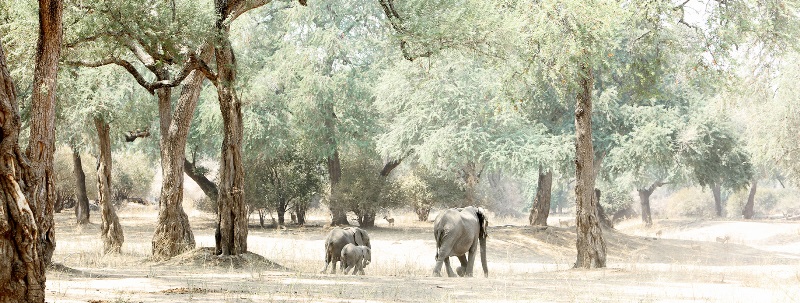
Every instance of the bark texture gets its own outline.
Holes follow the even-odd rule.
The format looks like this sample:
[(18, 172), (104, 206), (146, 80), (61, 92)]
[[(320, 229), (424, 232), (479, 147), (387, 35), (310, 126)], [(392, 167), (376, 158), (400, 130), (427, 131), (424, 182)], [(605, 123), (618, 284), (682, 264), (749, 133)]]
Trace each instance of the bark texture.
[(112, 168), (111, 149), (111, 141), (109, 132), (110, 126), (100, 117), (95, 117), (94, 122), (98, 135), (100, 155), (97, 170), (98, 202), (101, 214), (101, 236), (104, 246), (104, 253), (120, 253), (124, 238), (123, 231), (114, 207), (111, 202), (111, 172)]
[(547, 226), (547, 219), (548, 219), (551, 201), (552, 183), (552, 171), (543, 172), (542, 168), (540, 167), (539, 171), (536, 196), (529, 216), (529, 224), (535, 226)]
[(585, 63), (580, 63), (581, 74), (579, 79), (580, 89), (576, 99), (575, 119), (576, 131), (576, 183), (575, 192), (576, 196), (577, 252), (576, 268), (602, 268), (606, 266), (606, 248), (598, 218), (596, 203), (599, 203), (594, 193), (594, 152), (592, 142), (592, 93), (594, 85), (594, 80), (591, 68)]
[(751, 187), (748, 195), (748, 199), (742, 211), (742, 216), (743, 214), (744, 219), (753, 219), (755, 213), (754, 212), (754, 200), (756, 193), (758, 180), (754, 179), (751, 183)]
[(214, 47), (214, 52), (217, 65), (217, 91), (220, 110), (222, 114), (224, 131), (221, 157), (218, 206), (219, 238), (216, 244), (217, 251), (223, 255), (237, 255), (247, 251), (247, 237), (248, 231), (246, 206), (244, 200), (244, 174), (241, 155), (243, 135), (243, 126), (241, 106), (235, 91), (236, 71), (236, 63), (229, 36), (229, 26), (232, 19), (228, 19), (231, 12), (228, 1), (224, 0), (215, 0), (215, 8), (218, 18), (216, 24), (217, 35)]
[(62, 17), (63, 5), (61, 0), (39, 0), (39, 33), (35, 58), (34, 78), (30, 118), (30, 135), (26, 155), (30, 163), (30, 172), (25, 179), (27, 195), (39, 229), (41, 245), (39, 251), (44, 263), (49, 265), (56, 244), (53, 219), (53, 211), (56, 197), (55, 190), (55, 176), (53, 170), (53, 156), (55, 149), (55, 111), (58, 64), (63, 33), (62, 24)]
[(62, 14), (63, 6), (61, 0), (39, 0), (39, 30), (31, 111), (29, 148), (24, 155), (19, 145), (20, 120), (19, 107), (13, 81), (10, 77), (3, 48), (0, 43), (0, 151), (0, 303), (11, 302), (45, 302), (45, 267), (50, 261), (55, 245), (53, 229), (53, 211), (55, 199), (55, 188), (53, 182), (54, 120), (55, 92), (62, 31)]
[(76, 199), (75, 212), (77, 224), (85, 224), (89, 223), (90, 213), (89, 204), (86, 187), (86, 177), (82, 167), (82, 160), (79, 151), (73, 147), (73, 152), (72, 156), (73, 160), (73, 173), (76, 184)]

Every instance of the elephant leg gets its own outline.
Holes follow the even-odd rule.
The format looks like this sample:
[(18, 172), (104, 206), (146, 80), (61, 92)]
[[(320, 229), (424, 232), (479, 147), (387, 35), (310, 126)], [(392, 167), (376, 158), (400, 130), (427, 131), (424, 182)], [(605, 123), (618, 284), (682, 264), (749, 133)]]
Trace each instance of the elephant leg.
[[(336, 274), (337, 268), (337, 262), (340, 260), (333, 260), (332, 263), (332, 268), (331, 272), (332, 274)], [(342, 271), (344, 268), (343, 261), (342, 263)]]
[(477, 244), (476, 240), (470, 248), (468, 253), (468, 257), (465, 272), (465, 276), (470, 277), (474, 276), (473, 275), (473, 270), (476, 257)]
[(467, 256), (465, 255), (459, 255), (458, 258), (460, 262), (460, 266), (456, 268), (456, 273), (459, 274), (457, 275), (462, 277), (464, 276), (466, 272), (466, 268), (468, 263)]
[(456, 273), (453, 270), (450, 264), (450, 263), (449, 257), (444, 259), (444, 263), (449, 277), (457, 277)]
[(325, 265), (321, 272), (319, 273), (326, 273), (327, 270), (330, 263), (331, 262), (327, 261), (326, 260)]
[(436, 263), (435, 267), (433, 271), (433, 275), (437, 277), (441, 277), (441, 269), (443, 264), (443, 260), (437, 260)]

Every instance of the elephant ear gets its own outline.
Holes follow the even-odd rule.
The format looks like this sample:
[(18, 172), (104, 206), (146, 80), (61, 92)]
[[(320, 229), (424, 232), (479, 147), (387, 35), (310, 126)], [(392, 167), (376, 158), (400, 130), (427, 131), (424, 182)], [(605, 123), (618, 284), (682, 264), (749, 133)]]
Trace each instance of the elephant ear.
[(365, 243), (364, 237), (365, 239), (366, 235), (365, 231), (359, 228), (355, 228), (354, 231), (354, 236), (355, 244), (358, 246), (363, 246), (367, 245)]
[(484, 239), (488, 237), (488, 231), (487, 233), (488, 225), (488, 219), (485, 214), (483, 208), (478, 208), (477, 207), (476, 214), (480, 228), (479, 237)]

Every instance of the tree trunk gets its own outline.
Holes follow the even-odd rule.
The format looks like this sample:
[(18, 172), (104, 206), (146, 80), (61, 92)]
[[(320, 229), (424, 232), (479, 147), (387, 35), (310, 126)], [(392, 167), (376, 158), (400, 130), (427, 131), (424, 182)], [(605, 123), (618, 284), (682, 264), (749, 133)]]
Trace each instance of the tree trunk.
[[(193, 70), (185, 80), (173, 112), (171, 104), (171, 88), (158, 89), (159, 105), (159, 119), (161, 135), (161, 150), (162, 184), (159, 206), (159, 215), (152, 243), (154, 259), (163, 260), (195, 248), (195, 241), (187, 216), (182, 206), (184, 173), (185, 150), (187, 138), (192, 119), (205, 77), (201, 71)], [(207, 44), (201, 48), (199, 58), (206, 63), (212, 58), (212, 48)], [(159, 79), (166, 78), (167, 74), (163, 71)]]
[(100, 157), (97, 169), (98, 203), (100, 207), (101, 217), (101, 238), (104, 244), (104, 253), (120, 253), (122, 245), (124, 241), (123, 231), (111, 200), (111, 172), (112, 168), (111, 149), (111, 141), (109, 133), (109, 125), (100, 117), (95, 117), (94, 122), (98, 135), (99, 143)]
[(547, 219), (548, 219), (551, 201), (552, 183), (552, 171), (543, 172), (540, 166), (539, 172), (536, 196), (529, 216), (529, 224), (535, 226), (547, 226)]
[(171, 103), (171, 88), (164, 88), (157, 91), (159, 99), (159, 118), (161, 134), (160, 144), (161, 149), (162, 185), (160, 196), (158, 219), (152, 242), (152, 253), (155, 260), (165, 260), (189, 250), (195, 248), (195, 240), (186, 214), (182, 207), (183, 195), (185, 148), (191, 118), (197, 102), (204, 77), (198, 71), (193, 71), (186, 79), (173, 114)]
[(750, 189), (747, 202), (744, 207), (742, 213), (744, 219), (753, 219), (754, 215), (754, 200), (757, 189), (757, 186), (758, 180), (754, 179), (751, 184), (751, 189)]
[(303, 203), (297, 203), (299, 204), (295, 204), (294, 209), (295, 207), (295, 215), (297, 220), (297, 224), (301, 226), (305, 225), (305, 215), (307, 206)]
[(598, 202), (594, 193), (594, 154), (592, 142), (592, 93), (594, 85), (594, 80), (591, 69), (587, 63), (580, 63), (581, 74), (579, 79), (580, 90), (576, 98), (575, 120), (576, 132), (576, 183), (575, 192), (576, 196), (577, 252), (576, 268), (602, 268), (606, 266), (606, 246), (599, 223), (596, 204)]
[(281, 226), (285, 226), (285, 218), (286, 208), (287, 202), (283, 199), (281, 197), (281, 201), (279, 201), (278, 206), (276, 211), (278, 216), (278, 224)]
[(215, 0), (215, 9), (218, 13), (216, 25), (217, 34), (214, 49), (216, 61), (218, 82), (217, 91), (219, 104), (223, 119), (224, 128), (220, 170), (218, 212), (220, 235), (220, 239), (216, 246), (218, 251), (223, 255), (237, 255), (247, 251), (247, 219), (246, 206), (244, 202), (244, 174), (241, 154), (243, 135), (243, 126), (241, 106), (235, 91), (236, 71), (236, 63), (229, 36), (229, 18), (230, 8), (227, 0)]
[(196, 164), (185, 159), (184, 160), (184, 170), (187, 175), (197, 184), (207, 197), (213, 202), (218, 201), (219, 194), (218, 193), (218, 189), (215, 183), (211, 181), (203, 174), (196, 172)]
[(597, 201), (597, 211), (600, 224), (603, 227), (609, 228), (613, 228), (613, 224), (612, 222), (606, 214), (602, 205), (600, 202), (601, 200), (601, 192), (599, 189), (595, 189), (595, 198)]
[(331, 212), (331, 225), (349, 225), (346, 214), (347, 212), (345, 208), (341, 206), (338, 197), (338, 189), (342, 174), (340, 160), (338, 151), (337, 149), (332, 156), (328, 158), (327, 164), (330, 181), (330, 187), (329, 208)]
[(650, 203), (650, 198), (652, 191), (648, 189), (638, 189), (639, 196), (640, 198), (641, 210), (642, 222), (648, 227), (652, 226), (652, 221)]
[(363, 213), (359, 218), (359, 227), (366, 228), (370, 228), (375, 226), (376, 212), (371, 210)]
[(0, 43), (0, 143), (0, 229), (0, 303), (11, 302), (45, 302), (45, 268), (50, 262), (55, 245), (53, 226), (53, 211), (55, 192), (53, 180), (54, 120), (55, 93), (57, 85), (57, 65), (62, 37), (62, 14), (63, 6), (61, 0), (39, 0), (39, 31), (31, 108), (29, 149), (24, 155), (19, 145), (20, 120), (19, 107), (13, 81), (10, 77), (3, 47)]
[(73, 169), (76, 186), (76, 196), (77, 200), (75, 208), (75, 212), (77, 223), (81, 225), (89, 223), (90, 213), (88, 197), (87, 196), (85, 174), (82, 167), (81, 157), (79, 151), (73, 147)]
[(723, 214), (721, 194), (721, 186), (718, 184), (715, 183), (711, 184), (712, 193), (714, 198), (715, 206), (715, 212), (717, 217), (721, 217)]
[(30, 133), (26, 156), (29, 161), (31, 172), (25, 175), (26, 193), (32, 210), (35, 215), (42, 243), (38, 248), (45, 264), (49, 264), (56, 244), (54, 231), (53, 212), (55, 201), (55, 176), (53, 170), (53, 156), (55, 149), (55, 111), (58, 64), (63, 33), (62, 19), (63, 3), (59, 0), (40, 0), (39, 19), (39, 37), (37, 41), (36, 63), (34, 73), (32, 99), (30, 111)]

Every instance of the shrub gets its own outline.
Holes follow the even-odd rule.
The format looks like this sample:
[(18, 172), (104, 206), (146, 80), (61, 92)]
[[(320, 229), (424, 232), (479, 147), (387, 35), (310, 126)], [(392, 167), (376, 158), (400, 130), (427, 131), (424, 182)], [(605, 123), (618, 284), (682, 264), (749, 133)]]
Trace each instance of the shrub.
[(714, 204), (713, 198), (710, 192), (704, 191), (698, 187), (682, 188), (666, 198), (666, 212), (669, 217), (709, 217), (715, 215)]

